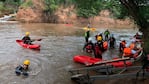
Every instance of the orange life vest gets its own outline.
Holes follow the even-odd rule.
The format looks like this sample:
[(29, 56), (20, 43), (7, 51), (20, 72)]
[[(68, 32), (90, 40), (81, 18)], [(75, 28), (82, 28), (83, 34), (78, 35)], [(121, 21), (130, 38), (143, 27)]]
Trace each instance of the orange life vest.
[(103, 47), (104, 49), (108, 49), (108, 42), (106, 41), (103, 42)]
[(127, 47), (128, 48), (124, 48), (123, 55), (123, 56), (127, 57), (132, 55), (131, 50), (131, 48)]

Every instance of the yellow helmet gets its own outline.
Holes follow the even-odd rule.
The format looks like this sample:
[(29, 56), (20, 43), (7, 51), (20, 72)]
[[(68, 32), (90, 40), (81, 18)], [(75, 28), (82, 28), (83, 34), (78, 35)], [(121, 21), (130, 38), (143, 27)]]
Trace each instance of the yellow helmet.
[(101, 35), (100, 37), (99, 35), (97, 38), (97, 41), (101, 41), (102, 39)]
[(29, 36), (30, 32), (26, 32), (25, 35), (28, 36)]
[(28, 60), (26, 60), (22, 63), (25, 65), (30, 65), (30, 61)]

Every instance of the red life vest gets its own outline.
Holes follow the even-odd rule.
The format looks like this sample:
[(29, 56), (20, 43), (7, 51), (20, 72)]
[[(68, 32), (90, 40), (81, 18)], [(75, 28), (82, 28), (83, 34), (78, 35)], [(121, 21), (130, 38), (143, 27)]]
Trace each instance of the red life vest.
[(86, 52), (91, 53), (92, 51), (92, 45), (90, 44), (86, 46)]

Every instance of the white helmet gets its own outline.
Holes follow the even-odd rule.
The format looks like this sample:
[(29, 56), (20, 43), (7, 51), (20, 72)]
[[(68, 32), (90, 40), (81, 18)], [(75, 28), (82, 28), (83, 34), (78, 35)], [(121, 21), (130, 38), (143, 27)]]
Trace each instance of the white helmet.
[(138, 33), (137, 31), (138, 35), (142, 35), (142, 32), (139, 31)]
[(96, 35), (102, 35), (102, 32), (100, 32)]
[(92, 41), (92, 39), (93, 38), (89, 37), (88, 41)]

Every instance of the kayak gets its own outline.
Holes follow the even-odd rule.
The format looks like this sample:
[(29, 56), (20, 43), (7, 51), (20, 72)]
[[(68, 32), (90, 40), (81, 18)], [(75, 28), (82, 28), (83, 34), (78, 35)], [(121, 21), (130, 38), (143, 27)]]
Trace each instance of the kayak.
[(17, 43), (21, 46), (25, 48), (34, 49), (40, 49), (40, 45), (36, 44), (24, 44), (22, 40), (16, 40)]
[[(76, 62), (86, 65), (86, 66), (95, 65), (99, 62), (104, 62), (104, 60), (97, 58), (90, 57), (88, 56), (81, 55), (78, 55), (74, 56), (73, 60)], [(109, 64), (115, 67), (120, 67), (131, 66), (132, 64), (132, 62), (130, 61), (126, 61), (124, 64), (124, 61), (118, 61), (116, 62), (106, 63)], [(119, 58), (117, 58), (112, 59), (115, 60)]]

